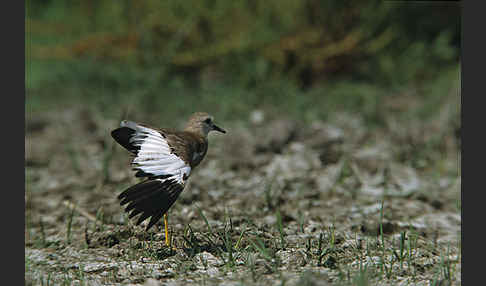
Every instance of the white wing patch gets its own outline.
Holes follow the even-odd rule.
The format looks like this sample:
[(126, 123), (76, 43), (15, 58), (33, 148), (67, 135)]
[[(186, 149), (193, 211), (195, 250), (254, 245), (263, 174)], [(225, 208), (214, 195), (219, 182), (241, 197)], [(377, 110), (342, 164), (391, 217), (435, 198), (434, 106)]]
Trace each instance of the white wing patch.
[(134, 135), (130, 138), (130, 142), (135, 146), (141, 147), (131, 164), (136, 165), (135, 169), (157, 176), (166, 175), (172, 176), (167, 178), (164, 180), (174, 179), (180, 184), (184, 184), (186, 180), (189, 176), (192, 168), (180, 158), (174, 154), (171, 153), (171, 149), (166, 140), (158, 131), (140, 125), (130, 121), (121, 121), (121, 127), (127, 127), (135, 131)]

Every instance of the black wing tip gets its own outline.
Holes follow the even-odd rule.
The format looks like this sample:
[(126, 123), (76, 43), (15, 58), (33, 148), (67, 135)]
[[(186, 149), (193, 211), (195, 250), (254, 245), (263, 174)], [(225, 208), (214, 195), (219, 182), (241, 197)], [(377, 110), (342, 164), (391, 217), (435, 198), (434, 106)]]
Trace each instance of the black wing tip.
[(134, 146), (132, 142), (130, 142), (130, 138), (133, 136), (136, 131), (128, 127), (124, 126), (116, 129), (112, 130), (110, 134), (115, 141), (126, 149), (131, 152), (135, 152), (136, 153), (139, 149), (140, 151), (140, 146)]
[(132, 135), (136, 131), (132, 129), (124, 126), (123, 127), (119, 127), (111, 131), (111, 135), (118, 143), (118, 140), (125, 141), (121, 139), (124, 139), (128, 135)]

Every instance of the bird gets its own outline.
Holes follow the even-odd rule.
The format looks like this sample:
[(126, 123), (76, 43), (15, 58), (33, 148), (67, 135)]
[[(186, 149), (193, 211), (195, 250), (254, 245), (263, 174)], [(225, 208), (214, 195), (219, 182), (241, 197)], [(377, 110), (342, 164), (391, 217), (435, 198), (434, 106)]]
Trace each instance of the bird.
[(146, 227), (146, 232), (164, 216), (165, 242), (167, 246), (171, 248), (171, 242), (168, 231), (168, 218), (167, 213), (169, 209), (175, 202), (183, 190), (192, 171), (199, 165), (206, 155), (208, 147), (208, 134), (212, 131), (226, 133), (226, 131), (214, 124), (214, 118), (206, 112), (195, 112), (189, 118), (183, 130), (178, 130), (166, 128), (154, 128), (144, 124), (126, 120), (121, 121), (120, 127), (111, 131), (112, 138), (131, 153), (133, 157), (131, 164), (136, 177), (146, 179), (128, 188), (117, 196), (121, 206), (127, 205), (124, 212), (129, 213), (129, 220), (141, 213), (136, 224), (138, 225), (150, 217), (150, 221)]

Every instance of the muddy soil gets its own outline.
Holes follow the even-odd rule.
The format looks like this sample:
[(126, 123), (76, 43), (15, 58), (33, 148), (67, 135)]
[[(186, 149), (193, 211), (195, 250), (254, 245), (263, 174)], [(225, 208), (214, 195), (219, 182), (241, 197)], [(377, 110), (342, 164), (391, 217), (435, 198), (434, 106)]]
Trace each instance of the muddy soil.
[[(346, 114), (337, 115), (325, 122), (317, 121), (305, 124), (285, 117), (270, 118), (262, 111), (254, 111), (244, 121), (218, 122), (228, 134), (210, 134), (208, 155), (193, 173), (186, 188), (170, 211), (170, 229), (174, 250), (165, 247), (162, 221), (147, 232), (126, 216), (115, 197), (136, 181), (129, 166), (130, 154), (112, 141), (109, 132), (119, 124), (119, 118), (106, 118), (89, 109), (81, 108), (57, 113), (32, 114), (26, 118), (25, 260), (26, 265), (25, 280), (28, 285), (280, 285), (429, 285), (460, 285), (461, 204), (460, 139), (455, 115), (441, 115), (427, 122), (390, 118), (383, 127), (370, 128), (357, 116)], [(158, 122), (144, 122), (153, 125)]]

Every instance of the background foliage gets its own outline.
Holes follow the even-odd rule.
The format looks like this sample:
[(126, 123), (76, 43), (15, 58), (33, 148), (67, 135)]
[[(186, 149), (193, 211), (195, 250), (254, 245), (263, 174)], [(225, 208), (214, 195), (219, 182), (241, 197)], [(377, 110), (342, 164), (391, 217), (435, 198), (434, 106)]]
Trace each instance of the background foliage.
[(193, 103), (220, 116), (237, 118), (255, 107), (286, 112), (304, 119), (323, 117), (335, 110), (356, 110), (372, 121), (379, 121), (379, 107), (383, 98), (411, 90), (427, 100), (431, 97), (433, 106), (449, 86), (440, 89), (437, 84), (458, 79), (460, 56), (460, 5), (456, 2), (336, 1), (305, 0), (239, 1), (214, 0), (210, 1), (73, 1), (45, 0), (26, 2), (26, 85), (28, 89), (27, 104), (31, 111), (53, 104), (59, 106), (61, 98), (69, 102), (78, 100), (94, 102), (106, 112), (110, 112), (114, 102), (118, 102), (115, 112), (124, 104), (136, 110), (162, 111), (170, 117), (174, 113), (190, 113)]

